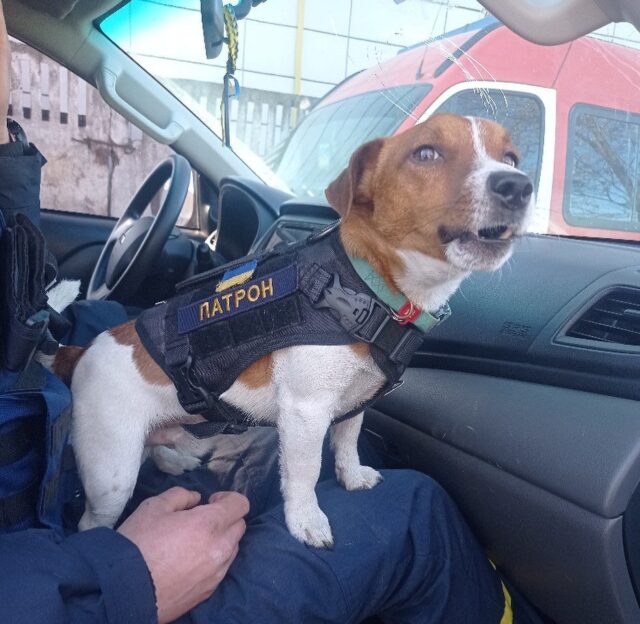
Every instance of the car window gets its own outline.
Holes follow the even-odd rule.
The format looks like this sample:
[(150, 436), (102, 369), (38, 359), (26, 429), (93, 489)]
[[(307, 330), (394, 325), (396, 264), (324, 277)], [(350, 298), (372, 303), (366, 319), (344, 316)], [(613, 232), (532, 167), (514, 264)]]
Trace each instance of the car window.
[(567, 184), (569, 191), (565, 196), (564, 211), (566, 222), (579, 226), (598, 226), (611, 229), (630, 231), (640, 231), (640, 192), (639, 183), (640, 115), (622, 111), (578, 104), (571, 110), (569, 128), (570, 140), (567, 161)]
[(454, 94), (438, 108), (436, 112), (447, 112), (490, 119), (504, 125), (508, 130), (515, 145), (517, 145), (521, 156), (520, 168), (530, 176), (537, 191), (540, 177), (540, 168), (544, 137), (544, 107), (539, 98), (532, 94), (492, 89), (468, 89)]
[[(170, 148), (155, 141), (110, 108), (93, 87), (55, 62), (20, 41), (12, 39), (12, 86), (9, 115), (22, 125), (30, 141), (36, 144), (48, 161), (42, 171), (41, 202), (43, 209), (73, 212), (108, 217), (120, 217), (133, 195), (156, 165), (174, 152)], [(178, 223), (183, 226), (198, 228), (193, 192), (188, 194)], [(161, 190), (152, 201), (148, 210), (153, 214), (160, 207), (163, 194)]]
[(279, 177), (299, 194), (315, 197), (323, 196), (324, 190), (347, 164), (350, 156), (360, 145), (375, 138), (393, 134), (405, 119), (425, 97), (431, 88), (429, 84), (423, 85), (393, 88), (351, 97), (341, 101), (314, 109), (302, 122), (288, 143), (281, 161), (276, 170)]

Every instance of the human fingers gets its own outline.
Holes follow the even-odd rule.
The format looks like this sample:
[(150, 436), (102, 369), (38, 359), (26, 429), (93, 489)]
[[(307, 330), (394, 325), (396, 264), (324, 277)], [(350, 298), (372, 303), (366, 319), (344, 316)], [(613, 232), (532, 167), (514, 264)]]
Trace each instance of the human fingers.
[(220, 492), (213, 495), (209, 498), (209, 504), (203, 506), (203, 512), (206, 513), (216, 527), (224, 529), (234, 524), (248, 513), (250, 509), (250, 505), (248, 500), (244, 495), (233, 492)]
[(173, 487), (157, 496), (147, 500), (154, 504), (161, 505), (165, 511), (170, 512), (180, 511), (190, 509), (198, 505), (201, 499), (201, 495), (197, 492), (180, 487)]

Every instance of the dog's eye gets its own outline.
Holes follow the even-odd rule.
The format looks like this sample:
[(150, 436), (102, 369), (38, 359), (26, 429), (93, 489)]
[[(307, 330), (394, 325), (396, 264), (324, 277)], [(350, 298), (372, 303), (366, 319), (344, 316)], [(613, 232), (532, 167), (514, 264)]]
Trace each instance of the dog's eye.
[(417, 160), (423, 162), (428, 161), (432, 161), (437, 160), (442, 158), (441, 154), (437, 151), (434, 147), (426, 145), (419, 148), (414, 152), (413, 157)]
[(503, 162), (508, 165), (512, 167), (517, 167), (518, 165), (518, 159), (516, 155), (511, 152), (507, 152), (503, 157)]

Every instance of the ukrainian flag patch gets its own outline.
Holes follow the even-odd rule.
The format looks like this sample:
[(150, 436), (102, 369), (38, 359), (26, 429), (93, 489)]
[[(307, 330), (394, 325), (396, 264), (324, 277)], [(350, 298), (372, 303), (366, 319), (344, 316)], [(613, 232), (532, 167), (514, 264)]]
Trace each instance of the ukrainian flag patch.
[(218, 321), (225, 320), (235, 315), (264, 305), (294, 293), (298, 288), (297, 265), (292, 264), (274, 272), (238, 286), (219, 291), (219, 284), (214, 294), (189, 305), (179, 308), (177, 315), (178, 333), (183, 334)]
[(255, 260), (241, 265), (224, 273), (222, 278), (216, 287), (215, 291), (219, 293), (235, 286), (241, 285), (250, 279), (255, 271), (257, 264)]

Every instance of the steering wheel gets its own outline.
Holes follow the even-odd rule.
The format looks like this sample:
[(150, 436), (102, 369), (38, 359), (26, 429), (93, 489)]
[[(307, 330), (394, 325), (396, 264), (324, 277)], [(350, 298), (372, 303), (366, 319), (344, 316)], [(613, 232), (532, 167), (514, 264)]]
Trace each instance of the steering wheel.
[[(124, 301), (136, 291), (157, 259), (168, 239), (177, 221), (188, 191), (191, 174), (191, 166), (184, 157), (174, 154), (156, 166), (133, 197), (129, 205), (114, 227), (103, 248), (90, 280), (86, 298), (93, 300), (116, 299)], [(168, 180), (169, 187), (161, 207), (155, 217), (142, 217), (144, 210)]]

